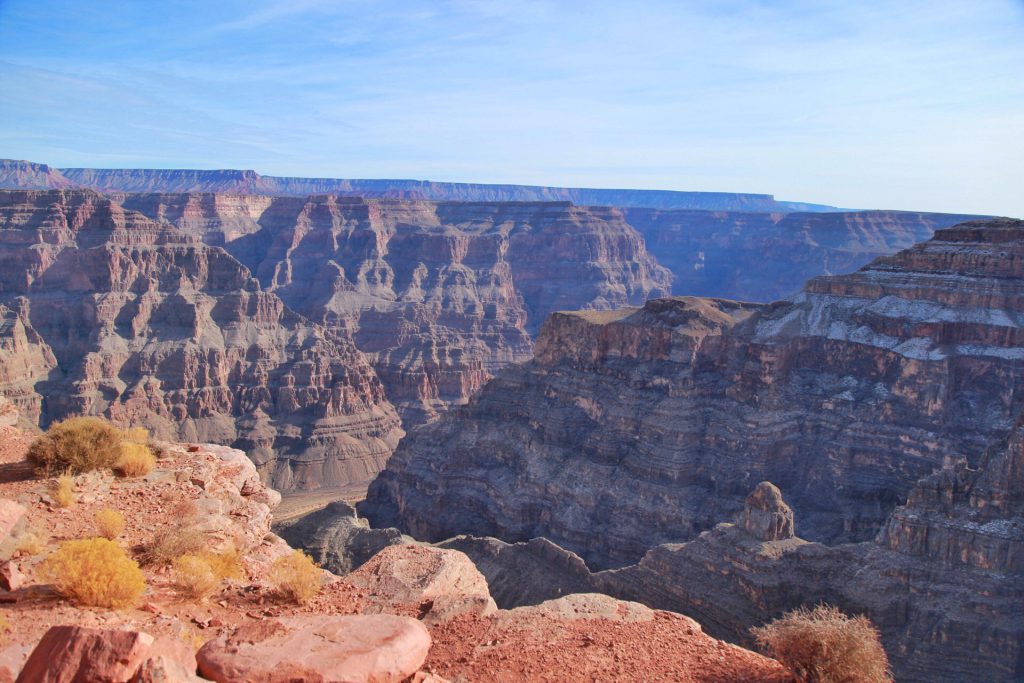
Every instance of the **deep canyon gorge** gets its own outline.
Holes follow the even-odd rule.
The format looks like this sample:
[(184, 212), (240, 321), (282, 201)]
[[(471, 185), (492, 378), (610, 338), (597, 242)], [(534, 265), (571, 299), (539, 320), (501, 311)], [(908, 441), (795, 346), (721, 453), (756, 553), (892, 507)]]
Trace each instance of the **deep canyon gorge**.
[(597, 592), (694, 617), (711, 636), (752, 647), (749, 630), (796, 606), (826, 602), (870, 617), (879, 629), (898, 680), (1020, 680), (1024, 669), (1024, 281), (1024, 220), (903, 211), (851, 211), (748, 195), (269, 177), (246, 171), (61, 170), (22, 161), (0, 164), (0, 386), (29, 428), (83, 413), (148, 428), (162, 440), (221, 443), (247, 452), (264, 482), (287, 493), (346, 488), (369, 491), (356, 507), (338, 502), (277, 530), (341, 576), (355, 571), (392, 545), (422, 544), (470, 556), (500, 609), (530, 606), (571, 593)]

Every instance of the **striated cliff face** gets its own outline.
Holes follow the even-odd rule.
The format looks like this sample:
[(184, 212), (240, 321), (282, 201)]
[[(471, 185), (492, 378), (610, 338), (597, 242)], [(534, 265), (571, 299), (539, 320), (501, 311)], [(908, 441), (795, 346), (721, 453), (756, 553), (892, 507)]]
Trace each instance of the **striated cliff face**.
[[(688, 543), (664, 545), (651, 549), (637, 565), (590, 575), (589, 587), (665, 609), (676, 609), (700, 620), (711, 634), (749, 644), (749, 629), (798, 606), (823, 602), (839, 605), (848, 612), (867, 614), (879, 629), (899, 681), (1020, 681), (1024, 672), (1024, 549), (1024, 428), (1016, 427), (1007, 446), (994, 447), (979, 470), (959, 465), (927, 477), (914, 487), (905, 506), (898, 507), (874, 541), (828, 547), (784, 533), (767, 538), (748, 525), (721, 524)], [(764, 513), (748, 500), (743, 520)]]
[(617, 210), (576, 207), (566, 203), (444, 203), (326, 196), (302, 198), (207, 194), (114, 194), (114, 198), (128, 208), (173, 225), (208, 244), (222, 247), (250, 269), (265, 290), (275, 292), (289, 307), (328, 328), (352, 334), (358, 347), (368, 356), (407, 425), (422, 422), (452, 404), (464, 403), (497, 369), (529, 358), (533, 352), (530, 334), (551, 311), (559, 309), (611, 309), (668, 293), (671, 275), (645, 251), (643, 238), (623, 221)]
[(673, 294), (719, 297), (756, 301), (773, 301), (797, 293), (806, 281), (817, 276), (852, 272), (878, 257), (891, 254), (929, 239), (936, 230), (979, 217), (966, 215), (896, 211), (874, 211), (815, 213), (755, 213), (627, 208), (622, 210), (626, 221), (644, 236), (648, 250), (674, 274)]
[(157, 222), (88, 191), (0, 192), (0, 298), (4, 320), (0, 333), (1, 389), (30, 420), (41, 425), (74, 414), (106, 415), (117, 422), (146, 425), (160, 438), (212, 441), (245, 449), (268, 478), (281, 488), (309, 488), (366, 481), (382, 466), (402, 434), (397, 416), (373, 370), (348, 336), (322, 328), (290, 310), (278, 295), (264, 290), (243, 265), (219, 247), (209, 246), (169, 224)]
[(933, 240), (877, 261), (852, 275), (817, 278), (792, 299), (761, 307), (700, 299), (649, 301), (642, 309), (612, 314), (554, 314), (540, 333), (535, 361), (503, 371), (465, 407), (409, 434), (373, 485), (361, 510), (377, 525), (395, 525), (417, 537), (436, 540), (467, 532), (516, 541), (544, 535), (600, 568), (634, 561), (655, 544), (688, 539), (743, 510), (744, 499), (757, 481), (770, 480), (784, 491), (796, 514), (798, 534), (808, 539), (833, 543), (871, 540), (919, 479), (957, 461), (976, 468), (986, 450), (1008, 434), (1022, 408), (1021, 296), (1024, 292), (1024, 223), (1007, 219), (965, 224), (938, 232)]

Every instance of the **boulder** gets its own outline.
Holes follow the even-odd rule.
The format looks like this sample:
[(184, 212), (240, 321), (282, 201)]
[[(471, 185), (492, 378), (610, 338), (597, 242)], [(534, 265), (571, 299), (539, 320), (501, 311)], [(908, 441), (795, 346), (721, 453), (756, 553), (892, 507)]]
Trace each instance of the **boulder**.
[(179, 640), (163, 637), (156, 639), (149, 651), (147, 658), (141, 665), (132, 679), (132, 683), (198, 683), (203, 680), (196, 675), (197, 663), (193, 650), (184, 643)]
[(420, 617), (429, 625), (444, 622), (459, 614), (489, 615), (498, 610), (489, 592), (486, 580), (469, 558), (459, 551), (413, 545), (388, 546), (372, 558), (359, 569), (346, 577), (345, 581), (355, 587), (369, 592), (371, 601), (376, 599), (374, 609), (389, 610), (398, 605), (415, 606), (420, 610)]
[(147, 657), (155, 640), (150, 634), (137, 631), (106, 630), (64, 625), (50, 628), (33, 650), (17, 679), (17, 683), (123, 683), (130, 681)]
[(749, 534), (763, 541), (775, 541), (795, 537), (793, 511), (784, 500), (778, 486), (763, 480), (746, 499), (743, 514), (743, 527)]
[(23, 644), (14, 644), (0, 649), (0, 683), (15, 683), (19, 672), (22, 668), (32, 649), (31, 645)]
[(423, 624), (412, 618), (387, 615), (318, 616), (291, 617), (264, 621), (242, 627), (230, 635), (223, 635), (205, 644), (197, 654), (199, 673), (206, 678), (221, 683), (291, 683), (298, 681), (361, 683), (399, 683), (418, 671), (425, 660), (431, 644), (430, 636)]
[(0, 564), (0, 589), (8, 591), (13, 591), (18, 590), (26, 584), (26, 578), (15, 562), (8, 560)]
[(6, 541), (13, 533), (22, 521), (26, 513), (26, 508), (13, 500), (5, 499), (0, 499), (0, 542)]

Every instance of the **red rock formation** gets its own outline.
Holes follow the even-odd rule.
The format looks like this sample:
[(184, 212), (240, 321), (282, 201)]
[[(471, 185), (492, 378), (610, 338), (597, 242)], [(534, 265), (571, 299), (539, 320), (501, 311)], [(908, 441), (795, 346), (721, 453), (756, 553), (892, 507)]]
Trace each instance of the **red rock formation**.
[(529, 335), (553, 309), (609, 309), (668, 292), (670, 275), (646, 254), (642, 238), (613, 210), (580, 208), (564, 203), (445, 203), (329, 197), (271, 198), (252, 195), (114, 195), (123, 204), (228, 251), (256, 274), (264, 288), (279, 295), (293, 309), (331, 329), (350, 330), (359, 348), (368, 356), (409, 426), (430, 418), (451, 405), (464, 403), (498, 368), (530, 358), (532, 343)]
[(277, 295), (264, 291), (241, 264), (220, 248), (207, 246), (168, 224), (153, 221), (90, 192), (0, 192), (0, 290), (8, 321), (0, 331), (4, 370), (0, 385), (27, 417), (42, 424), (74, 414), (103, 414), (118, 422), (145, 425), (159, 437), (214, 441), (243, 447), (280, 488), (311, 488), (365, 481), (381, 467), (401, 435), (400, 424), (372, 368), (345, 334), (325, 330), (291, 311)]

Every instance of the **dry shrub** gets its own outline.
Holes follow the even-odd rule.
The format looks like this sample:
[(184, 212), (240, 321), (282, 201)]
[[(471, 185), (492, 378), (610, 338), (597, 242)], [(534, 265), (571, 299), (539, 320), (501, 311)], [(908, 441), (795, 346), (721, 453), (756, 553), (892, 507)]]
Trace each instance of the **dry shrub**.
[(175, 523), (158, 531), (151, 540), (143, 548), (140, 558), (143, 565), (155, 565), (166, 566), (183, 555), (196, 555), (207, 549), (209, 538), (197, 528), (200, 522), (193, 502), (187, 502), (178, 506), (173, 515)]
[(127, 442), (144, 445), (148, 443), (149, 437), (148, 430), (142, 427), (133, 427), (122, 430), (123, 438)]
[(52, 582), (60, 593), (74, 602), (83, 605), (111, 608), (122, 608), (134, 605), (145, 590), (145, 579), (137, 563), (128, 556), (122, 548), (112, 541), (101, 538), (65, 541), (56, 552), (44, 561), (41, 574)]
[(270, 581), (283, 597), (300, 605), (304, 605), (310, 602), (319, 592), (323, 578), (322, 571), (311, 558), (300, 550), (296, 550), (292, 553), (281, 557), (274, 562), (270, 572)]
[(156, 457), (147, 445), (133, 442), (123, 442), (121, 446), (121, 455), (116, 468), (125, 476), (130, 477), (145, 476), (156, 466)]
[(244, 578), (243, 555), (232, 543), (222, 550), (215, 552), (209, 551), (200, 553), (199, 557), (204, 561), (219, 580), (240, 579)]
[(100, 536), (109, 540), (115, 540), (123, 532), (125, 525), (125, 520), (123, 515), (117, 510), (110, 508), (105, 508), (95, 513), (95, 522), (97, 530)]
[(789, 668), (802, 683), (880, 683), (892, 681), (887, 658), (877, 630), (865, 616), (849, 617), (833, 606), (820, 605), (811, 609), (804, 607), (788, 612), (780, 618), (751, 631), (760, 647), (767, 653)]
[(44, 550), (46, 542), (42, 534), (36, 531), (30, 530), (16, 537), (15, 541), (14, 552), (14, 556), (34, 556), (39, 554)]
[(68, 508), (74, 505), (76, 501), (76, 496), (74, 492), (74, 478), (70, 472), (65, 472), (58, 477), (54, 483), (51, 493), (54, 500), (60, 508)]
[(175, 586), (179, 592), (188, 597), (194, 599), (204, 600), (217, 591), (222, 582), (216, 575), (208, 562), (202, 556), (185, 554), (174, 560), (173, 566)]
[(35, 439), (28, 450), (27, 457), (35, 466), (38, 473), (45, 477), (54, 472), (70, 471), (73, 475), (103, 468), (113, 468), (117, 463), (121, 454), (122, 432), (106, 421), (95, 417), (75, 417), (54, 424), (42, 435)]

